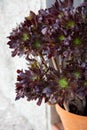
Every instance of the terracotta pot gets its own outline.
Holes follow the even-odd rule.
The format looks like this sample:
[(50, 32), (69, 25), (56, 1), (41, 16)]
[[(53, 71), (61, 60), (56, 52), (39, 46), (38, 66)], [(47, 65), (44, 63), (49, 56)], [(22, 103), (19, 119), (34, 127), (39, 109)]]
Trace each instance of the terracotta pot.
[(64, 130), (87, 130), (87, 117), (74, 114), (71, 113), (66, 111), (63, 109), (58, 105), (56, 105), (56, 108), (57, 112), (59, 115), (63, 124), (64, 128)]

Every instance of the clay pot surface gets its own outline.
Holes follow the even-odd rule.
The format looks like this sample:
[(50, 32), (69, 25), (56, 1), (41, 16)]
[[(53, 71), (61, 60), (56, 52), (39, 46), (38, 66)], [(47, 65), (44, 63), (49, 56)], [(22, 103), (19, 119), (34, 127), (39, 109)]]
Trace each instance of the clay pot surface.
[(82, 116), (71, 113), (66, 111), (58, 105), (56, 105), (56, 110), (60, 117), (64, 127), (64, 130), (87, 130), (87, 116)]

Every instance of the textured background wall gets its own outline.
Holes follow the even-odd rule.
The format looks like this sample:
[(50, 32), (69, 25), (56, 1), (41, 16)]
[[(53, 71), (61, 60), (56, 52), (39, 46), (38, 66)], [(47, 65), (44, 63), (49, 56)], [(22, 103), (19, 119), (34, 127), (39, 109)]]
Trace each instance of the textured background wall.
[(13, 28), (17, 26), (20, 22), (24, 20), (24, 17), (28, 15), (29, 14), (29, 10), (32, 10), (36, 12), (37, 14), (38, 9), (43, 8), (45, 8), (46, 5), (45, 0), (44, 1), (42, 0), (0, 0), (0, 130), (48, 130), (50, 129), (49, 122), (48, 117), (49, 119), (49, 108), (45, 105), (44, 104), (40, 106), (41, 107), (36, 106), (35, 102), (31, 102), (29, 103), (25, 100), (22, 99), (16, 102), (14, 101), (15, 97), (15, 91), (16, 73), (16, 69), (20, 68), (20, 69), (25, 67), (25, 62), (23, 58), (21, 59), (17, 58), (19, 57), (11, 58), (11, 53), (6, 44), (8, 40), (6, 37), (8, 36), (12, 29)]

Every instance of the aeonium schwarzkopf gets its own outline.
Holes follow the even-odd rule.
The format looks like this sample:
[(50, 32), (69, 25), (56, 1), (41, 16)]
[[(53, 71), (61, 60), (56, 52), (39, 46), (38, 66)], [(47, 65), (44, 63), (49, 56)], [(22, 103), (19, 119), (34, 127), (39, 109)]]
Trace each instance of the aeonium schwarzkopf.
[[(59, 0), (58, 1), (56, 0), (53, 6), (44, 10), (42, 9), (39, 10), (37, 16), (34, 12), (30, 11), (30, 15), (29, 16), (25, 18), (24, 22), (20, 24), (17, 28), (13, 30), (9, 37), (9, 42), (7, 43), (11, 49), (13, 49), (12, 53), (12, 57), (16, 56), (16, 55), (20, 56), (24, 55), (26, 60), (28, 64), (28, 69), (24, 71), (22, 70), (17, 70), (18, 76), (17, 75), (16, 91), (17, 95), (16, 96), (16, 100), (22, 98), (27, 97), (28, 102), (29, 101), (33, 100), (37, 100), (37, 103), (39, 106), (44, 98), (45, 102), (50, 102), (51, 104), (55, 104), (57, 103), (69, 111), (69, 106), (70, 104), (74, 106), (75, 112), (78, 114), (84, 114), (83, 111), (83, 107), (85, 111), (87, 92), (87, 16), (86, 12), (87, 2), (83, 3), (74, 9), (73, 4), (74, 0), (67, 0), (63, 1)], [(53, 65), (49, 65), (49, 61), (52, 61)], [(73, 112), (73, 108), (71, 111)]]

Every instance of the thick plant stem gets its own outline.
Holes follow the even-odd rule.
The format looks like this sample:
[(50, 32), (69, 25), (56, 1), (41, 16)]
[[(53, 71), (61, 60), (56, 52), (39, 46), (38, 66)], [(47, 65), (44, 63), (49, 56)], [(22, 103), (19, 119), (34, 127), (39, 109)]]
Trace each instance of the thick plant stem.
[(59, 71), (60, 75), (62, 72), (62, 67), (63, 63), (62, 65), (61, 55), (58, 55), (60, 56), (56, 58), (54, 57), (51, 58), (53, 65), (55, 69), (55, 70)]
[(56, 71), (57, 69), (58, 71), (58, 67), (56, 61), (56, 60), (53, 56), (52, 59), (51, 57), (53, 65)]

